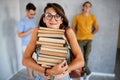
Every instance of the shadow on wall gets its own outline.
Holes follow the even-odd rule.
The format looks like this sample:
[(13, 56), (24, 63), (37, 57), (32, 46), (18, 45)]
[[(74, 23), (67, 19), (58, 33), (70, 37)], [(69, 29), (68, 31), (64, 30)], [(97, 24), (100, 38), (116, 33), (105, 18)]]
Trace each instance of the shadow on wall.
[[(120, 49), (120, 21), (119, 22), (119, 26), (118, 37), (118, 47), (116, 48)], [(120, 20), (120, 18), (118, 19)]]
[(8, 61), (11, 72), (12, 73), (14, 74), (17, 70), (18, 72), (18, 66), (17, 62), (18, 64), (17, 51), (16, 45), (15, 41), (16, 43), (15, 35), (16, 37), (15, 33), (16, 35), (16, 30), (15, 30), (17, 25), (16, 22), (17, 21), (10, 16), (9, 8), (6, 6), (4, 10), (5, 15), (4, 13), (5, 17), (5, 18), (2, 25), (3, 26), (2, 29), (2, 34), (6, 44), (6, 49), (5, 49), (7, 53), (7, 56), (6, 57), (8, 58), (9, 62)]

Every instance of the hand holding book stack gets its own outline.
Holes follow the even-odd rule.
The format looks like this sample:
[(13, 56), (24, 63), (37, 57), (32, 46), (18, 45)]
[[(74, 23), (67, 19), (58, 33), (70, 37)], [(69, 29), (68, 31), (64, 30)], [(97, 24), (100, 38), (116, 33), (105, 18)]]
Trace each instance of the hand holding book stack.
[(66, 41), (64, 37), (65, 30), (61, 29), (55, 29), (40, 27), (40, 29), (38, 31), (38, 41), (35, 43), (40, 46), (40, 51), (37, 57), (37, 63), (41, 65), (41, 66), (50, 67), (55, 66), (55, 65), (60, 63), (67, 57), (67, 53), (68, 49), (69, 48), (65, 47)]

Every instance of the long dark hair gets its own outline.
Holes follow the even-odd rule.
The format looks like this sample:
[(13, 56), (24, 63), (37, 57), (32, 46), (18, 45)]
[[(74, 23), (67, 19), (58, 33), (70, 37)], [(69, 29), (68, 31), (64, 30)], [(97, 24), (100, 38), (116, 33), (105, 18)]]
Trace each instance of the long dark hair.
[[(66, 27), (68, 27), (68, 23), (69, 25), (67, 17), (65, 15), (64, 9), (62, 8), (63, 7), (56, 3), (48, 3), (44, 9), (44, 13), (45, 13), (48, 8), (53, 8), (56, 12), (58, 14), (63, 18), (63, 22), (60, 26), (60, 29)], [(43, 14), (42, 14), (39, 22), (38, 27), (40, 26), (45, 27), (47, 27), (45, 23), (43, 21), (44, 14)]]

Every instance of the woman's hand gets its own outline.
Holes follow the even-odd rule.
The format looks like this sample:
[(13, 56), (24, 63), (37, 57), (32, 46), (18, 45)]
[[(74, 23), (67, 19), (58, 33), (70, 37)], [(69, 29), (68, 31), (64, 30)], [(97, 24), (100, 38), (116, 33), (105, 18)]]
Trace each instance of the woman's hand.
[(35, 30), (35, 26), (34, 28), (32, 28), (28, 31), (31, 33)]
[(67, 71), (68, 67), (66, 60), (64, 60), (64, 61), (57, 65), (53, 67), (52, 68), (47, 70), (47, 74), (50, 75), (54, 75), (61, 74)]

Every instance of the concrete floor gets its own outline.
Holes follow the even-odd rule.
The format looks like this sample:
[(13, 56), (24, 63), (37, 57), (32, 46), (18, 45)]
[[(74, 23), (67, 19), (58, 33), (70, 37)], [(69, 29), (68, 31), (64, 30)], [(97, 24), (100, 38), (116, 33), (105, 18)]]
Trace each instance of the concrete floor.
[(30, 80), (27, 74), (27, 73), (26, 69), (23, 69), (20, 71), (11, 78), (8, 80)]
[[(28, 77), (26, 70), (27, 69), (24, 69), (22, 70), (15, 75), (10, 79), (8, 80), (30, 80)], [(95, 73), (91, 73), (93, 74), (89, 77), (90, 78), (85, 80), (115, 80), (114, 77), (112, 76), (108, 76), (100, 75)], [(84, 80), (82, 78), (80, 79), (73, 79), (76, 80)], [(120, 78), (119, 79), (115, 79), (118, 80), (120, 79)]]

